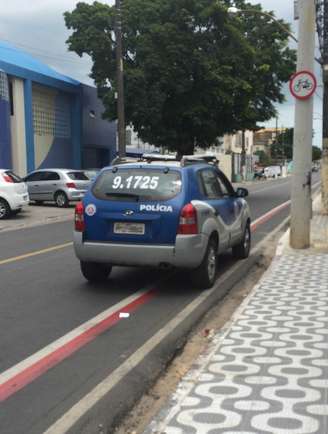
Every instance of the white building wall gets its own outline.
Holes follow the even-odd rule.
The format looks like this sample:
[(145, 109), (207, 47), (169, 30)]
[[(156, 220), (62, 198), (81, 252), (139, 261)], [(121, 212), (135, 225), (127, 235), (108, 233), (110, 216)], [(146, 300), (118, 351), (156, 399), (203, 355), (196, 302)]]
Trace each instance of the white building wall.
[(14, 172), (21, 176), (25, 176), (27, 170), (26, 151), (25, 121), (24, 89), (24, 83), (22, 79), (15, 78), (11, 78), (11, 80), (13, 91), (13, 101), (14, 113), (11, 117), (11, 136), (12, 156), (13, 168)]

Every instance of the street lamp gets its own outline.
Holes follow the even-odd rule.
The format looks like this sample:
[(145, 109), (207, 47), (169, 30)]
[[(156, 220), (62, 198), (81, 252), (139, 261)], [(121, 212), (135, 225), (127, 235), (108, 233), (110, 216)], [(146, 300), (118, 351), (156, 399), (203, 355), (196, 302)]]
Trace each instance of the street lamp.
[[(269, 17), (272, 20), (287, 34), (288, 34), (290, 38), (294, 40), (294, 42), (298, 43), (298, 40), (292, 32), (285, 26), (279, 21), (276, 18), (276, 17), (269, 13), (264, 11), (262, 11), (255, 9), (240, 9), (234, 6), (227, 8), (227, 10), (228, 14), (232, 16), (242, 13), (248, 13), (252, 14), (256, 13), (265, 16)], [(320, 64), (322, 67), (322, 62), (319, 58), (315, 57), (316, 62)], [(328, 74), (328, 66), (327, 68), (327, 76)]]
[(274, 16), (267, 12), (258, 10), (256, 9), (240, 9), (234, 6), (227, 8), (228, 15), (236, 15), (240, 13), (252, 13), (250, 14), (256, 13), (265, 16), (269, 17), (271, 19), (285, 32), (297, 43), (298, 41), (294, 34), (285, 26), (278, 21)]

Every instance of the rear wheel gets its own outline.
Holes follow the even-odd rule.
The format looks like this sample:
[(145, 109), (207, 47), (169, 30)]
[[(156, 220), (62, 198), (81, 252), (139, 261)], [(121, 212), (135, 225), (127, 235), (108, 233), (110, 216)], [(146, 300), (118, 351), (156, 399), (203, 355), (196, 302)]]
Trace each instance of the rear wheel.
[(217, 242), (212, 237), (209, 241), (205, 255), (203, 260), (201, 264), (198, 268), (193, 271), (192, 275), (192, 279), (195, 284), (200, 287), (204, 289), (209, 288), (214, 284), (216, 278), (217, 270)]
[(86, 279), (87, 280), (92, 283), (97, 283), (105, 281), (108, 277), (112, 269), (112, 266), (110, 265), (99, 263), (91, 262), (87, 262), (81, 261), (80, 263), (81, 271), (83, 275)]
[(232, 252), (234, 257), (238, 259), (245, 259), (249, 256), (251, 245), (251, 233), (250, 224), (248, 223), (245, 229), (242, 241), (237, 245), (232, 248)]
[(61, 208), (68, 207), (69, 203), (69, 201), (66, 194), (62, 191), (60, 191), (55, 194), (55, 202), (57, 206)]
[(4, 219), (9, 217), (11, 212), (11, 210), (9, 204), (4, 199), (0, 199), (0, 219)]

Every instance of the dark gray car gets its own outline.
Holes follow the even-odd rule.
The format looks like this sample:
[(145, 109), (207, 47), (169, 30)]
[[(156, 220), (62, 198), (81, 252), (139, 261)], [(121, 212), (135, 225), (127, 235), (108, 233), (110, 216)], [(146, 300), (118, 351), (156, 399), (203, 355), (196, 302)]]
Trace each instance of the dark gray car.
[(54, 201), (58, 207), (68, 207), (69, 202), (81, 200), (88, 189), (91, 181), (83, 171), (70, 169), (41, 169), (28, 174), (24, 179), (27, 184), (30, 200), (39, 203), (46, 201)]

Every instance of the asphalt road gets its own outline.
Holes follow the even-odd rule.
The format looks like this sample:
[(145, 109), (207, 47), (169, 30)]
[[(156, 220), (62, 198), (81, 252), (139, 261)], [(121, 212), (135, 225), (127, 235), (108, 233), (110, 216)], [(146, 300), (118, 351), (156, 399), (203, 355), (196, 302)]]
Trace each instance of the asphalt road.
[[(201, 315), (201, 306), (207, 296), (206, 291), (199, 302), (200, 291), (192, 285), (185, 273), (115, 267), (108, 283), (94, 287), (83, 280), (70, 243), (72, 236), (72, 222), (64, 222), (8, 232), (0, 233), (0, 434), (43, 434), (50, 426), (49, 433), (71, 432), (86, 433), (101, 432), (100, 425), (113, 426), (158, 375), (179, 346), (195, 320)], [(258, 243), (288, 216), (288, 206), (262, 222), (257, 219), (290, 199), (290, 178), (275, 181), (255, 184), (249, 187), (249, 201), (253, 220), (258, 222), (253, 237), (253, 246)], [(230, 254), (220, 257), (220, 274), (224, 279), (221, 288), (231, 286), (234, 272), (229, 276), (226, 272), (237, 267)], [(119, 318), (119, 312), (130, 313), (128, 318)], [(213, 297), (219, 289), (209, 293)], [(93, 400), (96, 405), (89, 411)], [(102, 317), (94, 318), (105, 311)], [(89, 393), (88, 400), (82, 398)], [(84, 324), (93, 319), (92, 323)]]

